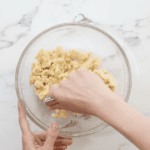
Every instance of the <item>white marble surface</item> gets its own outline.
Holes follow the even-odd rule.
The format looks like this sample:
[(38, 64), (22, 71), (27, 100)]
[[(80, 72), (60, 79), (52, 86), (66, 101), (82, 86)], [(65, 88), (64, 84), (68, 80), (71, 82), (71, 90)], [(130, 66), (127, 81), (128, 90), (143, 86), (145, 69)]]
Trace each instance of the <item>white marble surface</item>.
[[(129, 101), (129, 105), (148, 117), (150, 117), (150, 64), (150, 8), (149, 10), (150, 0), (128, 0), (124, 1), (116, 0), (72, 0), (22, 0), (7, 0), (3, 1), (1, 0), (0, 3), (0, 146), (2, 150), (17, 150), (22, 149), (22, 145), (21, 132), (18, 121), (17, 98), (15, 90), (15, 71), (18, 60), (25, 47), (31, 39), (43, 30), (54, 25), (62, 23), (77, 21), (94, 25), (104, 30), (114, 37), (120, 44), (123, 48), (130, 62), (132, 71), (132, 80), (133, 82), (131, 94)], [(110, 126), (103, 131), (86, 137), (74, 138), (74, 144), (67, 149), (69, 150), (75, 150), (79, 149), (86, 150), (138, 150), (135, 146), (117, 131)], [(31, 130), (36, 133), (42, 130), (28, 119)]]

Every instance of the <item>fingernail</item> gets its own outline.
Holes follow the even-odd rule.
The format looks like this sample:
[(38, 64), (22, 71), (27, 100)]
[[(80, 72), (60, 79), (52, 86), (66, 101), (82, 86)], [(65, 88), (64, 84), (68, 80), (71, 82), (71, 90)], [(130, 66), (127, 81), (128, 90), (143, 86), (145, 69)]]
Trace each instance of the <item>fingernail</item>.
[(57, 123), (53, 123), (52, 126), (52, 130), (56, 131), (57, 129), (58, 131), (58, 124)]

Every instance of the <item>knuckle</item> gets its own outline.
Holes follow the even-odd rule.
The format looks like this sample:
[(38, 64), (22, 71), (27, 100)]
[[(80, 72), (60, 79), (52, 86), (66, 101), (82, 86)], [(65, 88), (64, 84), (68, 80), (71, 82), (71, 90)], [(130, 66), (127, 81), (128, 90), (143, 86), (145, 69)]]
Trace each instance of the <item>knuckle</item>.
[(80, 72), (84, 69), (82, 68), (80, 68), (76, 71), (79, 72)]
[(69, 74), (68, 79), (70, 79), (74, 78), (75, 74), (74, 73), (70, 73), (72, 74)]
[(60, 87), (62, 87), (66, 84), (66, 80), (62, 80), (59, 84)]
[(83, 73), (88, 69), (83, 68), (79, 68), (77, 71), (79, 73)]

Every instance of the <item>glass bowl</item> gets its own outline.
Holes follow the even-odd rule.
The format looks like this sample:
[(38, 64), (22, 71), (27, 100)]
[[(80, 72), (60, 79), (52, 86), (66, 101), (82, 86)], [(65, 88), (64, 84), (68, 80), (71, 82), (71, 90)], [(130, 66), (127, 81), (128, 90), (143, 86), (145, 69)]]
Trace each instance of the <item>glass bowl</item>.
[(47, 130), (49, 126), (53, 123), (58, 123), (59, 126), (60, 136), (72, 137), (83, 136), (91, 134), (100, 131), (108, 125), (107, 123), (100, 119), (96, 117), (92, 117), (88, 115), (83, 115), (75, 116), (71, 114), (66, 118), (54, 118), (51, 116), (55, 111), (50, 112), (45, 104), (39, 99), (34, 90), (34, 85), (31, 86), (29, 83), (30, 75), (32, 71), (32, 63), (36, 61), (35, 57), (40, 49), (49, 50), (56, 49), (57, 46), (61, 46), (65, 50), (76, 49), (80, 51), (87, 52), (91, 51), (93, 56), (100, 56), (102, 63), (99, 69), (105, 68), (112, 76), (114, 76), (117, 82), (116, 93), (121, 96), (127, 102), (130, 94), (131, 88), (131, 72), (129, 62), (125, 53), (122, 48), (114, 38), (104, 31), (96, 27), (89, 25), (85, 24), (65, 23), (47, 29), (38, 35), (27, 45), (22, 54), (17, 65), (15, 81), (16, 81), (16, 90), (18, 99), (21, 103), (26, 114), (34, 123), (44, 130)]

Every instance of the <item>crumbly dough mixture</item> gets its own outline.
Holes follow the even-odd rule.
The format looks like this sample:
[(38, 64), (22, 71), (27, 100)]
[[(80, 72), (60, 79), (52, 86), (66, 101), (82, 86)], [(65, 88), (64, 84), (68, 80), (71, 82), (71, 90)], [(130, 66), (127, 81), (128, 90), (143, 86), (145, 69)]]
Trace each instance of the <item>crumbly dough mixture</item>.
[[(95, 56), (91, 58), (91, 52), (83, 52), (73, 49), (66, 51), (63, 50), (61, 46), (59, 46), (55, 48), (57, 49), (50, 50), (50, 51), (41, 49), (36, 57), (34, 57), (38, 60), (32, 64), (32, 73), (30, 76), (30, 85), (34, 84), (35, 86), (35, 91), (39, 97), (40, 99), (44, 99), (45, 97), (49, 95), (48, 92), (50, 86), (54, 84), (59, 84), (62, 80), (66, 80), (70, 74), (80, 68), (85, 68), (89, 70), (90, 70), (96, 74), (104, 81), (106, 85), (110, 90), (115, 91), (115, 87), (117, 86), (115, 78), (106, 71), (105, 69), (97, 70), (97, 68), (101, 63), (100, 57), (96, 56)], [(57, 110), (55, 111), (59, 114), (53, 114), (53, 117), (62, 118), (60, 117), (65, 117), (65, 118), (69, 115), (69, 111), (63, 110)], [(74, 61), (77, 60), (79, 61)]]

